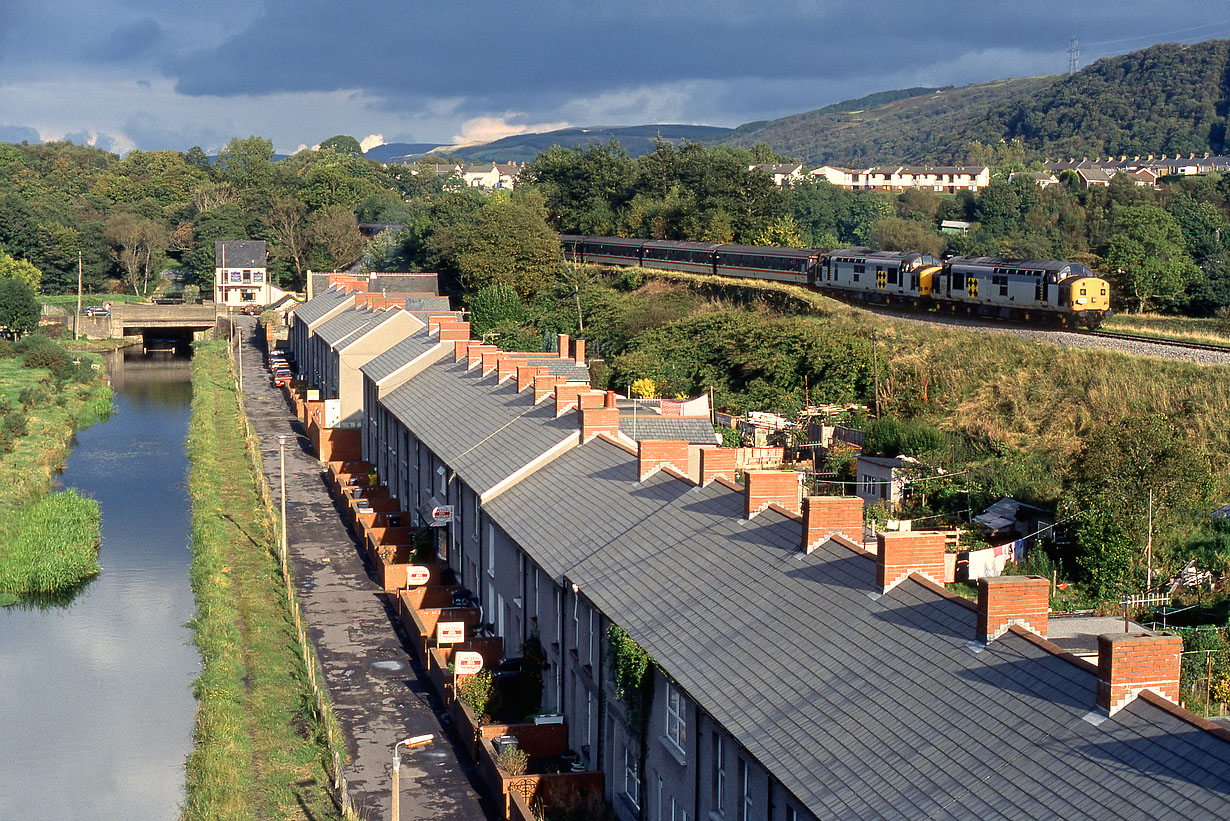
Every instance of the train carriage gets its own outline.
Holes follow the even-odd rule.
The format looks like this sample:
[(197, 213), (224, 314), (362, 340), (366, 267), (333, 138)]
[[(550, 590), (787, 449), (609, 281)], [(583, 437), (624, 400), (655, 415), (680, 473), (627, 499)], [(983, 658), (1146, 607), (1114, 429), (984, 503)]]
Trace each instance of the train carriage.
[(680, 242), (653, 240), (639, 240), (643, 243), (642, 250), (641, 265), (645, 267), (705, 274), (714, 274), (714, 252), (719, 247), (719, 243)]
[(802, 285), (813, 283), (815, 267), (821, 254), (819, 250), (732, 244), (724, 244), (717, 248), (714, 255), (717, 273), (728, 276), (749, 277), (787, 282)]
[[(560, 235), (565, 257), (573, 261), (586, 263), (625, 266), (641, 266), (642, 249), (646, 241), (642, 239), (630, 238), (578, 236), (572, 235)], [(570, 250), (574, 257), (569, 257)]]

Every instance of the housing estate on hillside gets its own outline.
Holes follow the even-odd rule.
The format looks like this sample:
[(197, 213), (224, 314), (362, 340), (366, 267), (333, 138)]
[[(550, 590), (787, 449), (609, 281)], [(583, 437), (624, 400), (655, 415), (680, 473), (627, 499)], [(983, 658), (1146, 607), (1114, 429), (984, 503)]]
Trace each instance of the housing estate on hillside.
[[(1181, 640), (1164, 632), (1109, 633), (1099, 638), (1097, 664), (1078, 659), (1047, 640), (1049, 580), (1025, 576), (983, 579), (977, 604), (944, 589), (944, 535), (926, 532), (879, 533), (872, 553), (864, 550), (861, 498), (804, 496), (794, 471), (745, 471), (737, 484), (735, 451), (716, 447), (707, 406), (679, 403), (642, 405), (590, 385), (584, 342), (559, 335), (557, 352), (506, 352), (470, 338), (469, 325), (450, 312), (412, 315), (393, 293), (373, 299), (366, 281), (338, 276), (292, 316), (291, 341), (305, 385), (352, 412), (316, 439), (323, 461), (353, 460), (378, 478), (411, 526), (435, 527), (437, 556), (481, 607), (481, 619), (511, 658), (536, 638), (544, 651), (542, 712), (561, 714), (579, 767), (601, 774), (604, 791), (621, 819), (780, 821), (838, 818), (1222, 818), (1230, 816), (1230, 734), (1177, 706)], [(620, 627), (652, 657), (649, 702), (617, 697), (608, 627)]]

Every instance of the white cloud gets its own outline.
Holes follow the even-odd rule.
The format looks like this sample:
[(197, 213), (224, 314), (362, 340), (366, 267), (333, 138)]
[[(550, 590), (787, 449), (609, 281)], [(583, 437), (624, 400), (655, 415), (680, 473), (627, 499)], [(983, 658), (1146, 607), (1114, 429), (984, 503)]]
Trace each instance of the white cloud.
[(549, 122), (514, 124), (508, 122), (508, 117), (520, 115), (508, 114), (504, 116), (485, 116), (469, 119), (461, 124), (461, 133), (453, 137), (453, 141), (458, 144), (483, 143), (509, 136), (520, 134), (550, 131), (569, 127), (569, 122)]
[(385, 140), (382, 134), (371, 134), (359, 141), (362, 151), (366, 152), (371, 149), (385, 144)]

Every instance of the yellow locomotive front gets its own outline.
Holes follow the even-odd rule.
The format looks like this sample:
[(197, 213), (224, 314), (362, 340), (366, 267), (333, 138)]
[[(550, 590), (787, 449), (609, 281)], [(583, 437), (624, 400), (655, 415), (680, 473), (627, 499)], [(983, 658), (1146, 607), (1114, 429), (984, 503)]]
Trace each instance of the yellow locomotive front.
[(1071, 275), (1060, 280), (1059, 285), (1059, 304), (1064, 313), (1071, 317), (1071, 322), (1090, 329), (1098, 327), (1104, 319), (1111, 315), (1109, 283), (1104, 279), (1095, 276), (1084, 265), (1072, 264)]

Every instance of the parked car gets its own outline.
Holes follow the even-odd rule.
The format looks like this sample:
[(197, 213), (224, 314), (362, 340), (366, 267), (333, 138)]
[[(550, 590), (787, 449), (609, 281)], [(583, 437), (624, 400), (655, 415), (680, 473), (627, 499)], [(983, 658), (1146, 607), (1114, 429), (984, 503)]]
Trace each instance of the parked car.
[(94, 306), (88, 306), (84, 311), (84, 315), (88, 317), (105, 317), (110, 316), (110, 310), (105, 306), (96, 305)]
[(264, 310), (263, 306), (253, 304), (249, 305), (245, 305), (242, 309), (242, 314), (250, 316), (259, 316)]

